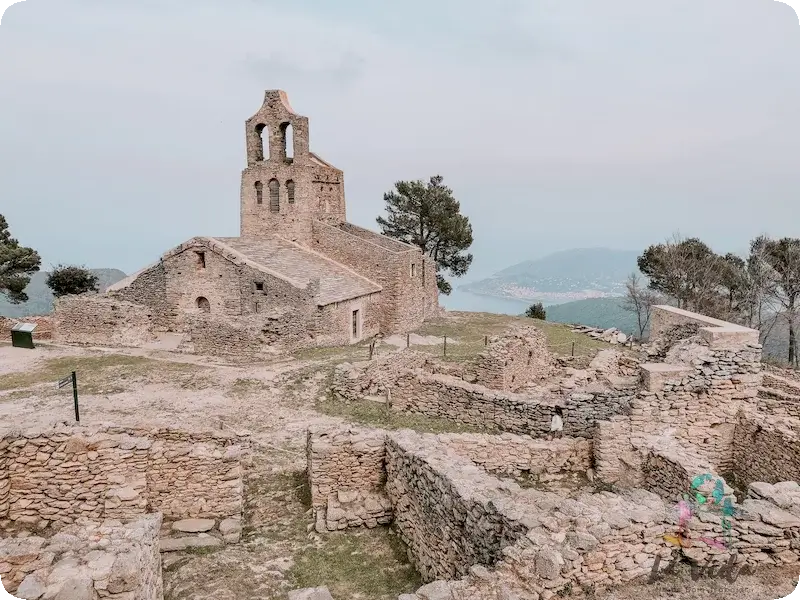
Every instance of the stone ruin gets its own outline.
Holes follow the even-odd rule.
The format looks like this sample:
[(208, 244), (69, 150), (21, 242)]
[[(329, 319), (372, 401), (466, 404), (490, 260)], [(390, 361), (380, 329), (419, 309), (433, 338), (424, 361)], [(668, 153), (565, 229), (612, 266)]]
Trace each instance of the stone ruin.
[[(387, 402), (391, 409), (420, 413), (487, 428), (491, 433), (437, 435), (363, 428), (309, 429), (307, 442), (308, 470), (317, 532), (391, 524), (406, 544), (409, 557), (427, 585), (399, 600), (451, 600), (464, 598), (548, 599), (578, 587), (588, 590), (621, 585), (662, 569), (675, 557), (703, 567), (729, 565), (753, 567), (798, 563), (800, 556), (800, 426), (797, 411), (800, 383), (762, 372), (758, 331), (661, 305), (654, 309), (651, 340), (637, 359), (615, 350), (601, 352), (585, 370), (567, 366), (545, 355), (541, 338), (519, 330), (510, 356), (522, 357), (522, 368), (500, 359), (500, 376), (487, 377), (477, 366), (504, 345), (495, 345), (470, 365), (452, 366), (408, 350), (367, 363), (340, 366), (334, 379), (334, 392), (347, 401), (366, 397)], [(696, 510), (682, 523), (678, 503), (699, 493), (709, 499), (708, 510)], [(562, 409), (565, 437), (546, 439), (555, 407)], [(566, 494), (557, 482), (582, 475), (585, 485)], [(680, 544), (680, 536), (692, 538), (690, 548)], [(508, 390), (511, 371), (518, 386)], [(528, 369), (526, 356), (538, 356)]]
[(110, 426), (75, 427), (60, 423), (34, 430), (6, 432), (0, 439), (0, 577), (6, 590), (29, 600), (94, 600), (100, 597), (122, 600), (162, 600), (161, 552), (187, 548), (218, 546), (239, 541), (243, 508), (243, 470), (249, 444), (246, 437), (226, 432), (188, 432), (170, 429), (135, 429)]

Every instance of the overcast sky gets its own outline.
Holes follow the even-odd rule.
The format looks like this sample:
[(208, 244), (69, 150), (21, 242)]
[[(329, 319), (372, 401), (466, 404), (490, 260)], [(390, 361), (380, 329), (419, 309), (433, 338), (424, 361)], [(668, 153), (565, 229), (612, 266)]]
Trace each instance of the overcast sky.
[(41, 251), (44, 267), (61, 262), (134, 271), (192, 235), (238, 235), (239, 177), (245, 164), (244, 123), (260, 106), (265, 88), (285, 89), (295, 110), (310, 118), (311, 149), (344, 171), (349, 221), (372, 228), (382, 208), (382, 195), (398, 180), (443, 174), (474, 226), (474, 277), (560, 249), (601, 246), (639, 250), (676, 232), (703, 238), (719, 251), (740, 250), (758, 233), (800, 236), (800, 26), (793, 8), (772, 0), (494, 0), (408, 0), (390, 3), (371, 0), (27, 0), (8, 9), (0, 27), (0, 208), (20, 241)]

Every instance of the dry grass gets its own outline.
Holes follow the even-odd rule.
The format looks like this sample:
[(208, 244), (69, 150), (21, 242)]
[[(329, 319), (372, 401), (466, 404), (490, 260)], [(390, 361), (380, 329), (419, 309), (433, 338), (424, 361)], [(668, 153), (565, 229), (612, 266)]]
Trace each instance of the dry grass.
[[(571, 326), (526, 318), (488, 313), (454, 312), (427, 322), (415, 332), (421, 336), (431, 336), (458, 341), (447, 346), (447, 359), (457, 361), (470, 359), (484, 350), (487, 338), (504, 333), (512, 325), (532, 325), (540, 329), (546, 336), (549, 348), (552, 352), (562, 355), (571, 355), (574, 342), (574, 353), (579, 356), (592, 356), (602, 349), (608, 347), (606, 343), (590, 338), (583, 334), (571, 332)], [(440, 345), (411, 345), (414, 349), (435, 354), (444, 358), (444, 339)]]
[(77, 373), (79, 390), (86, 393), (113, 393), (126, 390), (126, 384), (138, 380), (159, 381), (167, 378), (174, 379), (179, 373), (184, 375), (180, 383), (191, 389), (197, 389), (197, 385), (210, 385), (214, 382), (209, 378), (198, 377), (200, 366), (177, 362), (159, 361), (143, 357), (115, 354), (101, 354), (99, 355), (81, 355), (47, 359), (31, 370), (0, 375), (0, 391), (20, 390), (51, 384), (54, 391), (59, 380), (70, 375), (73, 370)]
[(315, 408), (320, 413), (341, 418), (355, 424), (392, 430), (405, 429), (411, 429), (421, 433), (461, 433), (487, 431), (478, 428), (441, 418), (437, 418), (416, 414), (390, 410), (385, 404), (368, 400), (347, 403), (329, 398), (323, 401), (318, 401)]

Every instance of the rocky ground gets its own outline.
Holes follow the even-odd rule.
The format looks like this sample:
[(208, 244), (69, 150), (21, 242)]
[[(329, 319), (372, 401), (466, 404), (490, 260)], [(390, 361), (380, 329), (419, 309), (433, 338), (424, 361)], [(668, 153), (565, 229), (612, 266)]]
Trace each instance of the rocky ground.
[[(291, 588), (327, 585), (336, 600), (395, 600), (398, 594), (415, 590), (422, 583), (408, 564), (403, 547), (389, 528), (320, 536), (313, 531), (305, 476), (305, 430), (311, 424), (338, 424), (349, 421), (396, 428), (409, 427), (424, 431), (463, 430), (443, 421), (390, 415), (379, 405), (340, 405), (326, 394), (331, 368), (340, 361), (367, 359), (368, 346), (306, 351), (259, 364), (235, 365), (189, 355), (153, 350), (114, 350), (67, 347), (43, 343), (34, 350), (17, 349), (0, 343), (0, 430), (74, 419), (71, 387), (56, 389), (56, 382), (75, 370), (78, 374), (81, 423), (109, 422), (121, 425), (162, 425), (189, 428), (227, 427), (251, 435), (254, 442), (254, 464), (246, 480), (246, 507), (243, 540), (237, 545), (164, 554), (165, 600), (249, 600), (284, 599)], [(459, 360), (482, 350), (485, 338), (501, 331), (517, 318), (463, 313), (425, 325), (410, 342), (415, 349), (435, 353), (444, 352), (438, 340), (448, 335), (448, 360)], [(576, 353), (589, 355), (608, 345), (559, 325), (543, 324), (552, 350), (564, 354)], [(794, 589), (788, 574), (759, 580), (745, 578), (724, 593), (743, 598), (779, 598)], [(680, 592), (648, 585), (643, 593), (654, 598), (707, 598), (716, 584), (689, 581)], [(377, 346), (378, 353), (392, 351), (405, 340), (394, 338)], [(609, 600), (633, 599), (619, 593), (605, 597)], [(754, 589), (765, 595), (749, 595)]]

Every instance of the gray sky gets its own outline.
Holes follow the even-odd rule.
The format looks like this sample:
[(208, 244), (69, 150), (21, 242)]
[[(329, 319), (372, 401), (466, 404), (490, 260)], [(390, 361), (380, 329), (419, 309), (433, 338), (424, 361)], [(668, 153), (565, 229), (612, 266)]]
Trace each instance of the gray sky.
[(310, 118), (312, 149), (345, 172), (349, 221), (375, 229), (383, 194), (398, 180), (442, 174), (474, 225), (474, 278), (520, 261), (567, 248), (599, 246), (638, 250), (675, 232), (702, 237), (719, 251), (740, 250), (758, 233), (799, 236), (800, 194), (800, 25), (791, 7), (772, 0), (539, 0), (408, 0), (396, 3), (354, 0), (27, 0), (8, 9), (0, 27), (0, 212), (8, 218), (13, 236), (41, 251), (44, 267), (61, 262), (134, 271), (192, 235), (232, 236), (238, 234), (239, 176), (245, 164), (244, 121), (259, 108), (265, 88), (284, 88), (295, 110)]

